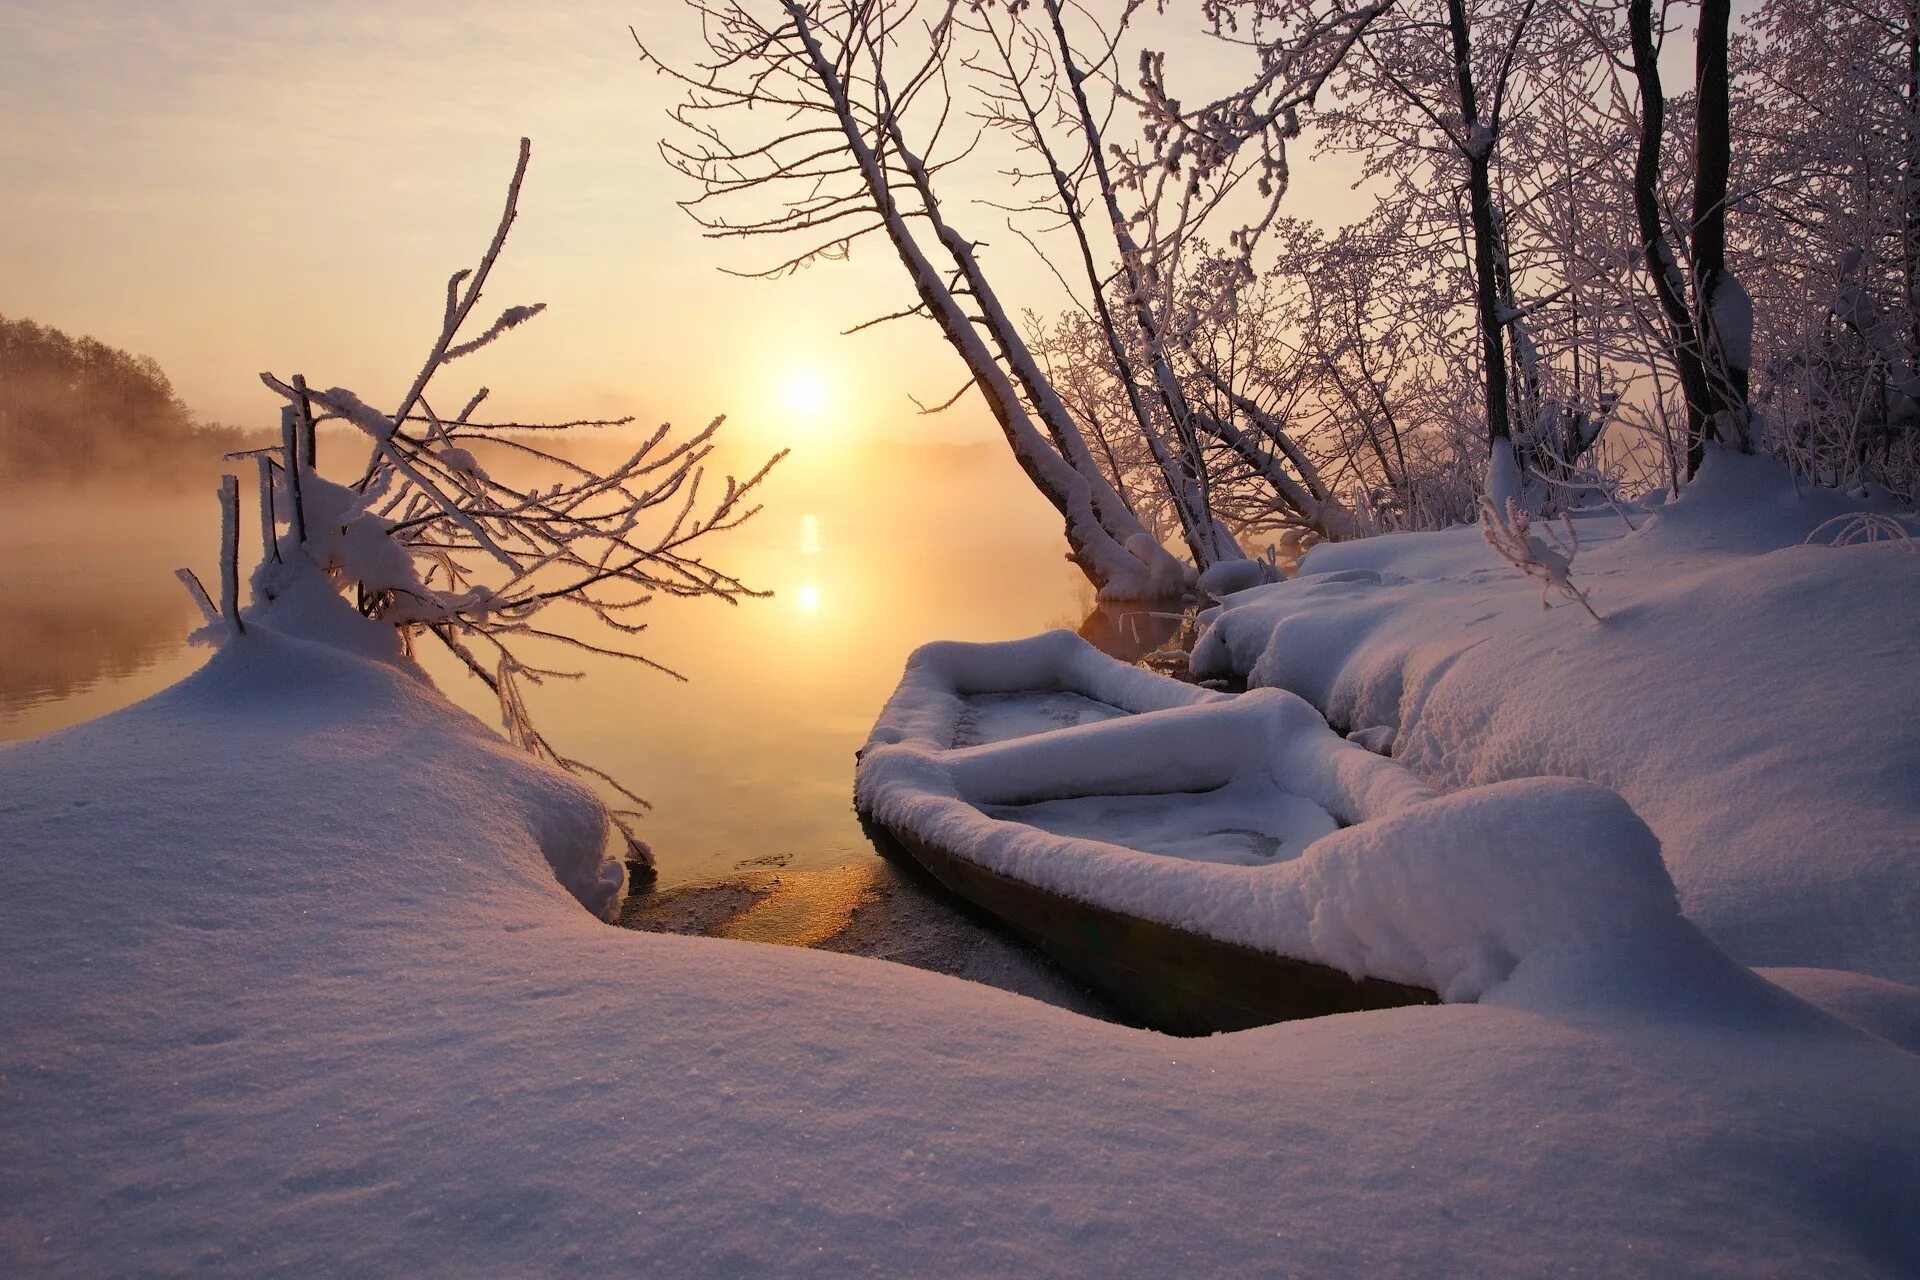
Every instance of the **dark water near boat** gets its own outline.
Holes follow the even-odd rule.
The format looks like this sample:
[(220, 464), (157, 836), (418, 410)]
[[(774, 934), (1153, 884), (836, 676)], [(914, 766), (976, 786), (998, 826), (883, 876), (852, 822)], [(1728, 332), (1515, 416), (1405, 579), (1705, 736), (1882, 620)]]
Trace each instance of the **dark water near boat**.
[[(913, 647), (934, 638), (1000, 639), (1079, 623), (1092, 605), (1084, 580), (1064, 559), (1058, 523), (1001, 450), (983, 447), (885, 445), (798, 453), (774, 473), (760, 517), (713, 542), (709, 559), (775, 595), (733, 607), (715, 600), (665, 600), (650, 606), (644, 653), (688, 676), (684, 684), (637, 665), (561, 649), (540, 655), (585, 677), (547, 683), (530, 695), (537, 716), (558, 749), (607, 770), (654, 803), (643, 830), (655, 849), (663, 889), (752, 867), (824, 868), (873, 857), (850, 808), (852, 760)], [(0, 740), (34, 736), (129, 705), (186, 675), (207, 656), (183, 643), (197, 616), (171, 571), (185, 564), (211, 582), (218, 519), (210, 479), (195, 492), (168, 495), (110, 490), (0, 493), (0, 587), (10, 605), (0, 631)], [(498, 715), (483, 687), (429, 651), (422, 658), (446, 694), (492, 724)]]

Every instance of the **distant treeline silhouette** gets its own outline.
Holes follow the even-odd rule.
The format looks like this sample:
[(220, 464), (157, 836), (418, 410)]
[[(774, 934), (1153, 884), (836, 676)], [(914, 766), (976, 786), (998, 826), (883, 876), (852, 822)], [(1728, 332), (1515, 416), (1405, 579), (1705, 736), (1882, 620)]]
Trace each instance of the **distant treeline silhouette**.
[(51, 477), (74, 479), (139, 471), (191, 472), (211, 465), (223, 451), (246, 446), (249, 434), (238, 428), (198, 421), (177, 395), (156, 360), (112, 347), (91, 337), (76, 338), (31, 320), (0, 317), (0, 480)]

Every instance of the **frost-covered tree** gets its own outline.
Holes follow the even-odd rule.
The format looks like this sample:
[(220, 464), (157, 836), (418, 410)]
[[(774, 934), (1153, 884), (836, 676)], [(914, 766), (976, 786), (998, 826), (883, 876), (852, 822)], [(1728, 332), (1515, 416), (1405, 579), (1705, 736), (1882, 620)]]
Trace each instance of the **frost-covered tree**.
[[(713, 236), (812, 236), (768, 274), (843, 254), (869, 235), (884, 238), (905, 268), (918, 301), (881, 319), (931, 317), (959, 355), (1027, 474), (1063, 515), (1071, 554), (1107, 599), (1167, 597), (1192, 583), (1196, 571), (1246, 556), (1213, 502), (1216, 461), (1266, 485), (1288, 520), (1326, 534), (1352, 531), (1337, 498), (1302, 470), (1283, 425), (1239, 409), (1195, 363), (1173, 301), (1207, 218), (1255, 191), (1254, 217), (1228, 237), (1243, 257), (1270, 219), (1285, 182), (1284, 142), (1298, 131), (1297, 114), (1379, 6), (1329, 10), (1311, 3), (1273, 4), (1265, 20), (1286, 33), (1263, 43), (1263, 73), (1253, 90), (1189, 111), (1167, 91), (1163, 58), (1143, 53), (1137, 85), (1121, 83), (1122, 41), (1139, 3), (1104, 14), (1054, 1), (918, 5), (905, 0), (842, 0), (753, 4), (695, 0), (712, 56), (699, 68), (674, 72), (689, 88), (677, 117), (692, 139), (666, 143), (666, 157), (703, 187), (689, 206)], [(1041, 336), (1015, 323), (980, 249), (941, 197), (946, 172), (984, 142), (1010, 153), (1001, 170), (1015, 194), (999, 204), (1087, 321)], [(1048, 373), (1059, 366), (1035, 345), (1093, 339), (1091, 366), (1077, 361), (1074, 406)], [(1163, 531), (1185, 543), (1186, 565), (1165, 551)], [(1091, 419), (1095, 380), (1109, 380)]]
[(911, 317), (929, 317), (961, 358), (1024, 472), (1062, 516), (1070, 555), (1106, 599), (1154, 599), (1178, 595), (1193, 575), (1152, 536), (1116, 491), (986, 275), (977, 246), (942, 201), (935, 183), (968, 147), (955, 117), (948, 73), (959, 31), (955, 6), (935, 7), (927, 18), (914, 3), (689, 0), (701, 19), (710, 55), (693, 69), (662, 68), (688, 86), (687, 98), (674, 114), (686, 133), (661, 145), (667, 162), (699, 183), (702, 194), (684, 203), (711, 236), (797, 238), (801, 247), (758, 274), (774, 277), (819, 260), (843, 256), (868, 236), (883, 237), (906, 270), (916, 301), (856, 328)]
[[(1373, 9), (1293, 50), (1273, 67), (1293, 72), (1268, 84), (1263, 106), (1278, 139), (1256, 147), (1260, 126), (1242, 121), (1248, 140), (1232, 150), (1195, 145), (1202, 121), (1220, 118), (1219, 108), (1205, 108), (1191, 117), (1165, 92), (1165, 59), (1144, 52), (1139, 82), (1131, 91), (1115, 73), (1132, 6), (1104, 29), (1082, 10), (1049, 0), (1039, 5), (980, 6), (980, 28), (992, 53), (969, 64), (987, 67), (986, 120), (1015, 136), (1021, 152), (1041, 163), (1008, 170), (1016, 182), (1041, 187), (1040, 196), (1010, 210), (1033, 213), (1070, 230), (1072, 268), (1053, 267), (1058, 279), (1078, 272), (1084, 284), (1069, 290), (1082, 323), (1067, 325), (1053, 336), (1097, 336), (1105, 350), (1056, 362), (1055, 378), (1092, 366), (1112, 380), (1106, 419), (1128, 422), (1150, 458), (1197, 567), (1246, 559), (1233, 530), (1275, 523), (1327, 537), (1353, 533), (1352, 516), (1324, 481), (1286, 419), (1266, 411), (1237, 384), (1245, 362), (1224, 373), (1210, 342), (1196, 337), (1242, 333), (1235, 322), (1252, 255), (1285, 190), (1284, 172), (1274, 168), (1292, 126), (1277, 124), (1280, 114), (1306, 98), (1347, 46), (1334, 36), (1370, 21)], [(1225, 209), (1251, 220), (1228, 230), (1229, 252), (1216, 252), (1201, 236)], [(1144, 114), (1147, 128), (1129, 133), (1116, 126), (1130, 107)]]
[(1904, 0), (1870, 0), (1831, 7), (1771, 1), (1754, 13), (1749, 39), (1735, 44), (1735, 75), (1746, 91), (1734, 98), (1735, 194), (1742, 217), (1732, 248), (1755, 304), (1756, 396), (1764, 405), (1775, 440), (1812, 480), (1850, 487), (1870, 479), (1911, 497), (1920, 486), (1920, 305), (1920, 58), (1920, 15)]
[(1405, 228), (1412, 211), (1401, 202), (1389, 200), (1360, 222), (1330, 234), (1303, 224), (1275, 237), (1281, 247), (1259, 290), (1248, 294), (1247, 308), (1270, 334), (1265, 349), (1291, 347), (1297, 354), (1290, 363), (1270, 355), (1254, 361), (1253, 384), (1267, 383), (1266, 369), (1279, 365), (1291, 394), (1289, 413), (1329, 482), (1350, 494), (1356, 521), (1364, 532), (1435, 527), (1472, 518), (1486, 468), (1487, 445), (1480, 396), (1459, 373), (1472, 367), (1472, 312), (1458, 306), (1457, 277), (1432, 270), (1434, 254)]
[(1519, 497), (1522, 480), (1514, 449), (1515, 385), (1509, 355), (1526, 340), (1511, 329), (1524, 316), (1514, 294), (1508, 215), (1495, 190), (1499, 151), (1529, 66), (1544, 61), (1546, 43), (1562, 36), (1537, 0), (1447, 0), (1400, 6), (1366, 31), (1333, 86), (1337, 105), (1322, 115), (1331, 147), (1360, 153), (1367, 175), (1427, 207), (1407, 228), (1440, 248), (1457, 228), (1462, 294), (1472, 300), (1483, 415), (1490, 450), (1489, 487), (1500, 504)]
[[(1703, 0), (1697, 36), (1692, 218), (1680, 233), (1670, 229), (1659, 196), (1666, 103), (1658, 65), (1659, 45), (1650, 0), (1628, 0), (1632, 61), (1640, 92), (1640, 124), (1633, 191), (1647, 273), (1667, 324), (1669, 357), (1677, 371), (1686, 409), (1686, 472), (1690, 477), (1701, 463), (1706, 443), (1717, 438), (1743, 450), (1751, 450), (1748, 398), (1752, 326), (1752, 306), (1738, 277), (1727, 269), (1727, 208), (1731, 159), (1728, 50), (1730, 18), (1728, 0)], [(1677, 245), (1685, 246), (1688, 262), (1684, 269)]]

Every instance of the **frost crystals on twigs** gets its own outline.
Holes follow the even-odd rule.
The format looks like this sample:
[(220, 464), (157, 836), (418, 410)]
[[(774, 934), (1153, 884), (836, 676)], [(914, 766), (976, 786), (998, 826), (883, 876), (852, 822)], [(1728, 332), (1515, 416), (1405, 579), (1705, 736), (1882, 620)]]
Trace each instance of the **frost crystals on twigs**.
[(1486, 497), (1480, 498), (1483, 537), (1498, 555), (1528, 576), (1542, 582), (1542, 608), (1551, 608), (1547, 593), (1557, 590), (1563, 597), (1577, 602), (1597, 621), (1603, 620), (1589, 602), (1587, 594), (1571, 582), (1572, 563), (1579, 547), (1579, 540), (1570, 518), (1563, 521), (1565, 538), (1548, 526), (1539, 526), (1546, 536), (1534, 532), (1532, 522), (1517, 502), (1510, 498), (1503, 509)]

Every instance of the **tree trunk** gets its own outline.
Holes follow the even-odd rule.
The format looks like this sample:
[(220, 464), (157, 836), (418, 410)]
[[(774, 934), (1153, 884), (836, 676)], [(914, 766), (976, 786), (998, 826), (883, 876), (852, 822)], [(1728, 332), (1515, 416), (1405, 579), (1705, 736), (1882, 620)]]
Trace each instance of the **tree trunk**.
[[(1748, 368), (1729, 357), (1728, 335), (1718, 331), (1726, 313), (1719, 303), (1730, 282), (1726, 268), (1726, 207), (1731, 155), (1729, 108), (1730, 84), (1728, 57), (1731, 0), (1703, 0), (1696, 49), (1696, 177), (1694, 197), (1692, 260), (1695, 304), (1700, 315), (1699, 330), (1707, 338), (1702, 355), (1708, 378), (1710, 417), (1706, 427), (1745, 452), (1750, 451), (1747, 428)], [(1704, 432), (1689, 440), (1689, 475), (1698, 468), (1705, 442)]]
[(1494, 138), (1480, 119), (1472, 62), (1471, 36), (1464, 0), (1448, 0), (1448, 14), (1462, 127), (1468, 131), (1464, 147), (1468, 165), (1469, 218), (1473, 241), (1477, 317), (1481, 338), (1485, 404), (1490, 446), (1511, 440), (1508, 372), (1503, 313), (1500, 301), (1497, 274), (1499, 232), (1492, 195), (1490, 172)]
[(1652, 0), (1630, 0), (1628, 9), (1633, 66), (1641, 97), (1641, 124), (1634, 177), (1633, 196), (1645, 263), (1668, 328), (1668, 352), (1676, 368), (1686, 403), (1686, 474), (1689, 479), (1697, 468), (1713, 403), (1699, 337), (1685, 285), (1666, 232), (1659, 197), (1660, 157), (1664, 131), (1664, 95), (1657, 63), (1658, 52), (1652, 30)]
[[(812, 72), (832, 100), (839, 126), (880, 216), (885, 233), (913, 281), (920, 300), (967, 365), (1024, 472), (1063, 517), (1071, 556), (1105, 599), (1153, 599), (1177, 596), (1186, 585), (1187, 571), (1146, 532), (1096, 469), (1091, 477), (1062, 457), (1040, 432), (1017, 390), (912, 234), (891, 191), (884, 165), (851, 112), (848, 86), (815, 37), (807, 10), (789, 0), (786, 9), (804, 46)], [(970, 246), (939, 217), (938, 205), (928, 202), (927, 217), (991, 319), (998, 319), (994, 337), (1026, 354), (974, 264)], [(1008, 353), (1016, 372), (1047, 408), (1056, 408), (1061, 422), (1048, 424), (1078, 434), (1050, 385), (1036, 386), (1037, 370)], [(901, 163), (910, 167), (923, 199), (932, 196), (924, 168), (892, 138)]]

